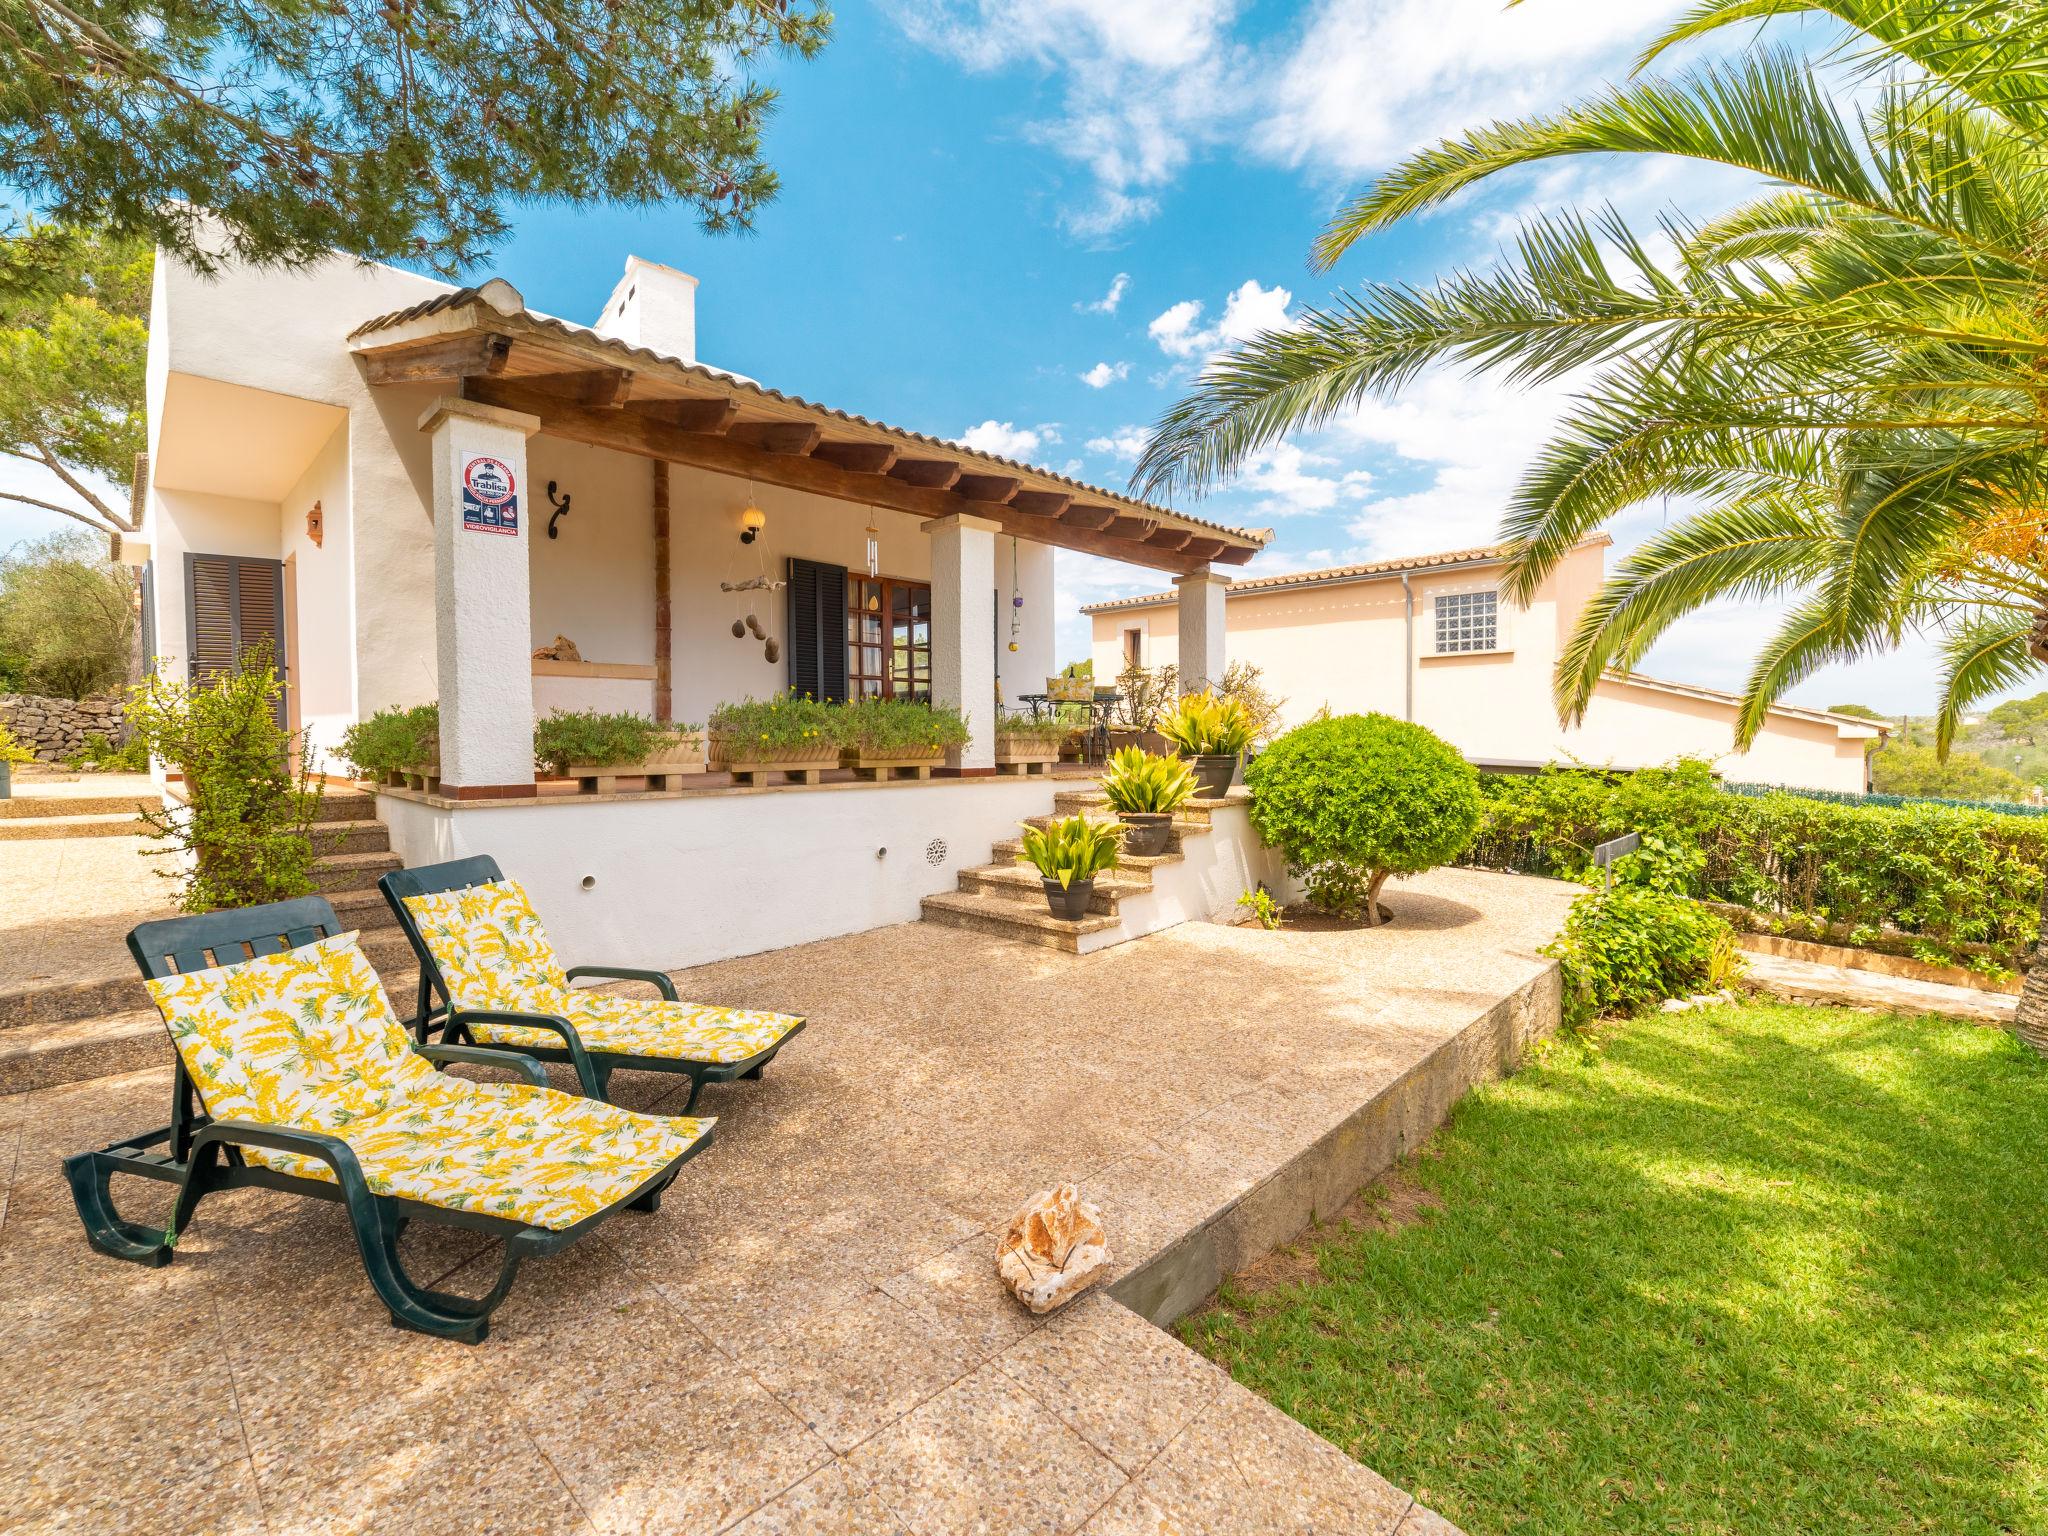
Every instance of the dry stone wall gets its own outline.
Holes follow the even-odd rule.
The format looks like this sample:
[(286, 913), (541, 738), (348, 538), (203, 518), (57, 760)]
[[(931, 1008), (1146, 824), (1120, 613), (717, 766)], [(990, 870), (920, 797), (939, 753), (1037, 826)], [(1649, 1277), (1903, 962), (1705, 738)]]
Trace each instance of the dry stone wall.
[(87, 736), (95, 732), (118, 744), (129, 734), (124, 719), (124, 698), (118, 693), (106, 693), (79, 700), (31, 695), (0, 695), (0, 721), (15, 739), (45, 762), (60, 762), (83, 747)]

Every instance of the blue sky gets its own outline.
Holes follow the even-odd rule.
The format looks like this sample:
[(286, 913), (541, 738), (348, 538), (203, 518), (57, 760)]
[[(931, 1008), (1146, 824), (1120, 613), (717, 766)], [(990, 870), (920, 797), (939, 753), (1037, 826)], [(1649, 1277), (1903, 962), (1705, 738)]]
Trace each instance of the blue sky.
[[(839, 407), (1032, 460), (1105, 485), (1123, 485), (1138, 437), (1218, 345), (1327, 298), (1334, 284), (1370, 277), (1424, 279), (1447, 266), (1488, 262), (1517, 216), (1538, 207), (1609, 198), (1642, 217), (1673, 201), (1697, 211), (1741, 189), (1725, 174), (1578, 162), (1514, 180), (1362, 244), (1335, 275), (1311, 274), (1304, 259), (1315, 232), (1344, 193), (1405, 152), (1469, 124), (1558, 104), (1617, 76), (1674, 0), (1534, 0), (1505, 12), (1497, 0), (1325, 0), (1302, 6), (1210, 0), (1036, 0), (1031, 4), (848, 0), (829, 48), (814, 62), (774, 69), (785, 94), (767, 141), (784, 188), (751, 237), (705, 237), (684, 211), (527, 210), (489, 268), (514, 282), (534, 306), (578, 321), (593, 318), (630, 250), (699, 276), (699, 353), (705, 360)], [(1492, 539), (1504, 498), (1563, 395), (1518, 395), (1486, 382), (1434, 376), (1322, 434), (1272, 451), (1239, 483), (1188, 510), (1278, 531), (1250, 574), (1462, 547)], [(1698, 616), (1660, 644), (1643, 670), (1715, 686), (1737, 686), (1772, 615), (1728, 607)], [(1933, 669), (1921, 648), (1821, 676), (1792, 695), (1807, 704), (1860, 700), (1890, 711), (1929, 709)], [(1160, 585), (1155, 573), (1062, 553), (1059, 574), (1062, 660), (1086, 652), (1079, 602)], [(0, 544), (48, 527), (0, 507)], [(1663, 515), (1648, 508), (1613, 528), (1624, 549)]]

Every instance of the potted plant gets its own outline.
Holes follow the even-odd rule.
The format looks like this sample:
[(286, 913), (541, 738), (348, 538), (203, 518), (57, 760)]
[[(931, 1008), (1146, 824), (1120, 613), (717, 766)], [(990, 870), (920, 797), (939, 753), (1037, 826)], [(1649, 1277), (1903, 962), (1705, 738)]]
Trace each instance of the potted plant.
[(403, 784), (415, 778), (420, 789), (430, 788), (439, 778), (439, 736), (438, 705), (432, 703), (411, 707), (382, 709), (344, 730), (339, 754), (353, 766), (359, 779), (379, 786)]
[(18, 742), (4, 725), (0, 725), (0, 799), (10, 798), (12, 765), (17, 762), (26, 763), (34, 760), (34, 753)]
[(838, 737), (842, 764), (869, 778), (893, 778), (901, 771), (920, 779), (929, 778), (932, 768), (943, 763), (947, 751), (966, 745), (970, 734), (968, 724), (957, 708), (905, 699), (870, 697), (847, 702), (838, 709)]
[(840, 753), (840, 712), (830, 704), (789, 691), (764, 700), (747, 699), (718, 706), (709, 718), (708, 752), (712, 766), (729, 772), (742, 783), (759, 783), (763, 774), (779, 772), (798, 782), (817, 784), (824, 769), (837, 766)]
[(1130, 746), (1111, 755), (1101, 786), (1109, 804), (1123, 825), (1123, 851), (1134, 856), (1155, 857), (1165, 853), (1171, 833), (1174, 812), (1197, 792), (1197, 780), (1188, 765), (1175, 755), (1158, 756)]
[(1032, 863), (1039, 871), (1052, 917), (1077, 921), (1087, 914), (1096, 875), (1117, 866), (1119, 834), (1115, 824), (1092, 822), (1080, 815), (1056, 821), (1041, 829), (1026, 822), (1019, 861)]
[(640, 714), (557, 710), (535, 724), (534, 753), (537, 763), (552, 773), (577, 780), (581, 789), (598, 793), (615, 793), (619, 777), (635, 775), (646, 776), (651, 787), (668, 788), (673, 777), (704, 772), (703, 733), (688, 723), (661, 723)]
[(1161, 716), (1158, 727), (1168, 743), (1190, 761), (1199, 785), (1200, 796), (1218, 799), (1227, 793), (1244, 751), (1253, 737), (1253, 724), (1242, 704), (1234, 698), (1219, 698), (1212, 690), (1185, 696)]
[(1039, 718), (1015, 714), (1006, 714), (999, 717), (996, 727), (995, 756), (998, 771), (1016, 774), (1049, 773), (1059, 758), (1068, 732), (1067, 724), (1055, 717)]

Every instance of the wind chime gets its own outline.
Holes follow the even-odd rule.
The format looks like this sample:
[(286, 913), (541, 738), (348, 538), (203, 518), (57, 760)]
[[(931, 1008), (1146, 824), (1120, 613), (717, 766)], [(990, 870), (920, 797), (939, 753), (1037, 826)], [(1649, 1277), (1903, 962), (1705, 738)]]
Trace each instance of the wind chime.
[(866, 542), (865, 553), (868, 573), (871, 579), (878, 579), (880, 566), (879, 553), (879, 531), (875, 523), (875, 510), (871, 505), (869, 522), (866, 528)]
[[(730, 630), (734, 638), (744, 640), (750, 635), (762, 644), (764, 659), (770, 666), (780, 661), (780, 644), (766, 629), (755, 612), (749, 611), (733, 620)], [(723, 592), (734, 595), (755, 591), (773, 594), (783, 589), (787, 582), (771, 579), (767, 574), (765, 556), (756, 550), (757, 574), (743, 581), (723, 580), (719, 585)], [(747, 501), (740, 515), (740, 541), (742, 545), (754, 545), (765, 527), (766, 516), (755, 501), (753, 484), (750, 480)], [(728, 578), (733, 573), (728, 562)]]

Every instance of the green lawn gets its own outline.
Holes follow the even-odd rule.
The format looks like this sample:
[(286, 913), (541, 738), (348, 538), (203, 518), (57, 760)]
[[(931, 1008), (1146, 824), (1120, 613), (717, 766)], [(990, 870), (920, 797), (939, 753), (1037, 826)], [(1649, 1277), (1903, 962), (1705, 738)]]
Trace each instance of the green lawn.
[(1363, 1224), (1313, 1235), (1319, 1280), (1226, 1289), (1217, 1305), (1182, 1323), (1183, 1336), (1246, 1384), (1471, 1532), (2048, 1533), (2048, 1067), (1998, 1030), (1834, 1010), (1751, 1005), (1613, 1024), (1551, 1045), (1516, 1077), (1474, 1093), (1403, 1175), (1443, 1202), (1409, 1225)]

